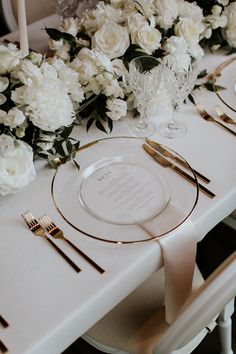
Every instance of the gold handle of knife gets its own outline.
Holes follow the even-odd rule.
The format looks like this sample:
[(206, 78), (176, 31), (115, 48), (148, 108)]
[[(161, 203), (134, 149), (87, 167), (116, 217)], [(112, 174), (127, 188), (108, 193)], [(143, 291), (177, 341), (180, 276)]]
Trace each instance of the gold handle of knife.
[[(196, 182), (194, 178), (178, 167), (178, 166), (173, 165), (169, 167), (185, 178), (190, 182), (195, 185), (196, 185)], [(197, 184), (199, 185), (199, 189), (209, 197), (212, 198), (216, 197), (214, 196), (216, 195), (204, 186), (201, 184)]]

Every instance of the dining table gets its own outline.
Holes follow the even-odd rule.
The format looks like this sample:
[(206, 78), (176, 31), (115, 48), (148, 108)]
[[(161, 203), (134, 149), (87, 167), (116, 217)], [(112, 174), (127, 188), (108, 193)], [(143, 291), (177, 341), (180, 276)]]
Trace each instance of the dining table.
[[(16, 194), (0, 197), (0, 314), (7, 322), (9, 326), (0, 325), (0, 339), (10, 354), (57, 354), (61, 353), (128, 295), (155, 272), (163, 267), (163, 257), (161, 245), (155, 238), (144, 242), (110, 242), (90, 237), (74, 227), (64, 219), (55, 206), (51, 191), (55, 170), (46, 166), (44, 159), (35, 162), (37, 176), (33, 182)], [(189, 218), (194, 226), (196, 242), (200, 242), (210, 230), (232, 213), (236, 208), (236, 137), (221, 127), (200, 117), (195, 105), (189, 101), (180, 109), (178, 118), (187, 125), (187, 134), (182, 138), (169, 139), (159, 134), (158, 125), (169, 117), (164, 109), (150, 118), (156, 129), (152, 139), (176, 152), (193, 167), (211, 180), (207, 186), (216, 196), (211, 198), (199, 190), (198, 198)], [(27, 227), (22, 217), (22, 212), (29, 210), (37, 217), (46, 213), (63, 231), (68, 238), (105, 270), (102, 274), (82, 257), (78, 256), (70, 246), (61, 240), (56, 242), (82, 270), (78, 273), (72, 270), (44, 239), (33, 235)], [(127, 125), (130, 117), (114, 122), (112, 133), (106, 134), (93, 127), (87, 133), (84, 121), (73, 132), (82, 146), (97, 139), (129, 137)], [(43, 53), (47, 47), (48, 37), (44, 27), (57, 27), (60, 21), (59, 17), (55, 14), (28, 25), (29, 48)], [(223, 105), (216, 93), (205, 88), (197, 90), (193, 93), (196, 102), (200, 103), (211, 115), (215, 115), (214, 108), (218, 104), (236, 120), (236, 113)], [(213, 53), (207, 52), (200, 62), (201, 70), (205, 69), (210, 73), (227, 58), (223, 50)], [(13, 42), (18, 40), (18, 32), (13, 32), (1, 38)], [(182, 224), (170, 231), (172, 235), (177, 237)], [(190, 190), (196, 188), (186, 181), (186, 188)], [(60, 192), (66, 194), (66, 184)], [(109, 235), (110, 224), (108, 222), (106, 231)], [(178, 178), (173, 171), (173, 180)], [(183, 254), (189, 250), (182, 249)]]

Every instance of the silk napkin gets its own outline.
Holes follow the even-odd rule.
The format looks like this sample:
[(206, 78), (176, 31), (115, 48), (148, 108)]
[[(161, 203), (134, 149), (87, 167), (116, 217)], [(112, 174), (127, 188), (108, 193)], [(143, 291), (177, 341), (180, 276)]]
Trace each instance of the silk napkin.
[[(158, 238), (157, 239), (162, 250), (164, 264), (165, 282), (165, 318), (167, 323), (171, 323), (176, 316), (179, 310), (191, 293), (196, 255), (196, 229), (190, 218), (189, 218), (175, 229), (169, 233)], [(158, 224), (155, 218), (138, 225), (152, 237), (160, 233), (161, 228), (164, 223), (174, 224), (175, 220), (179, 220), (182, 213), (174, 205), (169, 204), (167, 208), (162, 213), (162, 217), (158, 219)]]

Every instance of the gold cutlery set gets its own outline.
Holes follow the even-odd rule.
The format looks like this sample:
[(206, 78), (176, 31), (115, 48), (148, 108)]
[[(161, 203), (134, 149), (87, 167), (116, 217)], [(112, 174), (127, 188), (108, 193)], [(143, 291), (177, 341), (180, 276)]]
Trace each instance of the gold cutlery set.
[[(215, 123), (219, 125), (223, 128), (227, 130), (227, 131), (235, 136), (236, 136), (236, 131), (233, 130), (213, 117), (198, 103), (196, 106), (197, 110), (201, 117), (207, 121), (209, 121)], [(216, 105), (215, 110), (219, 119), (221, 119), (224, 123), (228, 124), (232, 124), (232, 125), (236, 124), (236, 120), (235, 122), (232, 118), (225, 114), (219, 106), (217, 106)]]
[(67, 243), (81, 256), (92, 266), (101, 273), (103, 273), (106, 271), (103, 269), (81, 250), (68, 239), (64, 235), (63, 231), (45, 214), (39, 218), (39, 221), (34, 217), (30, 211), (26, 211), (21, 215), (32, 233), (36, 236), (40, 236), (45, 238), (50, 244), (77, 273), (81, 271), (81, 270), (68, 256), (51, 238), (52, 237), (56, 239), (62, 239)]
[[(156, 142), (146, 138), (145, 141), (146, 141), (143, 145), (144, 150), (158, 163), (165, 168), (169, 168), (171, 169), (183, 177), (192, 184), (196, 185), (196, 181), (194, 177), (193, 177), (188, 173), (184, 170), (191, 170), (191, 167), (183, 160), (176, 156), (166, 149), (161, 145)], [(208, 189), (200, 183), (198, 182), (199, 190), (211, 198), (215, 198), (215, 194)], [(210, 183), (210, 179), (205, 176), (199, 172), (193, 169), (194, 173), (200, 179), (206, 183)], [(184, 167), (184, 169), (180, 168), (177, 164), (178, 164)]]
[[(3, 327), (5, 329), (10, 326), (9, 325), (8, 323), (2, 315), (0, 315), (0, 327)], [(8, 351), (8, 350), (4, 343), (0, 340), (0, 353), (7, 353)]]

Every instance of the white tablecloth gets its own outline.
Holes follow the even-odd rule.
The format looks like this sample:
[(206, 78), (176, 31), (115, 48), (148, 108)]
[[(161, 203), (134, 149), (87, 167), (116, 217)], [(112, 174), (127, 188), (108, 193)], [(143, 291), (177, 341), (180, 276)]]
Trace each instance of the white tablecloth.
[[(157, 241), (134, 245), (113, 245), (86, 238), (63, 221), (53, 206), (50, 194), (50, 185), (53, 171), (44, 167), (44, 163), (37, 163), (37, 179), (18, 194), (0, 199), (0, 312), (11, 325), (6, 329), (0, 328), (0, 338), (9, 349), (11, 354), (55, 354), (61, 352), (149, 276), (163, 265), (161, 250)], [(199, 117), (194, 106), (189, 104), (182, 109), (180, 119), (185, 122), (188, 128), (187, 136), (179, 139), (171, 140), (164, 138), (157, 132), (154, 138), (160, 142), (173, 148), (186, 158), (189, 163), (212, 180), (210, 188), (217, 196), (212, 200), (201, 193), (199, 200), (191, 219), (198, 231), (197, 236), (199, 242), (210, 229), (232, 212), (236, 207), (236, 138), (217, 126), (204, 120)], [(86, 262), (65, 245), (63, 247), (71, 258), (83, 269), (79, 274), (72, 271), (44, 239), (35, 238), (27, 229), (21, 217), (21, 213), (28, 208), (37, 216), (46, 212), (62, 227), (68, 237), (76, 243), (105, 269), (106, 273), (102, 275), (97, 272)], [(46, 48), (46, 35), (42, 35), (44, 25), (54, 26), (58, 19), (52, 16), (29, 27), (30, 47), (37, 50)], [(218, 98), (212, 93), (204, 91), (198, 94), (198, 100), (212, 113), (215, 104), (220, 103)], [(211, 70), (226, 59), (223, 54), (207, 55), (201, 62), (202, 67)], [(123, 120), (115, 125), (112, 135), (127, 135), (127, 122)], [(84, 128), (78, 128), (82, 143), (92, 140), (97, 136), (101, 138), (101, 133), (96, 132), (86, 135)], [(158, 117), (152, 119), (157, 125), (167, 117), (161, 113)], [(17, 34), (8, 35), (9, 40), (17, 40)], [(236, 114), (230, 114), (236, 118)]]

